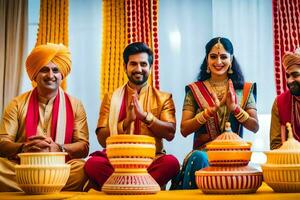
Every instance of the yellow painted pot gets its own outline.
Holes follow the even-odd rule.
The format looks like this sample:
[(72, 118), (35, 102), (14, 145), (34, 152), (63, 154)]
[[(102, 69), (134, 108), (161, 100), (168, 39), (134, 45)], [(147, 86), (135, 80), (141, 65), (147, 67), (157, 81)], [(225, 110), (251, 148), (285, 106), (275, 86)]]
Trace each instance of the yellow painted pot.
[(288, 136), (288, 140), (284, 142), (280, 148), (275, 150), (270, 151), (265, 153), (267, 157), (267, 161), (266, 164), (262, 165), (264, 180), (275, 192), (300, 192), (300, 143), (294, 139), (290, 124), (287, 124), (288, 130), (289, 131)]
[(101, 190), (109, 194), (152, 194), (156, 193), (160, 191), (160, 187), (152, 177), (148, 174), (147, 169), (151, 163), (155, 156), (155, 142), (154, 138), (149, 136), (143, 135), (114, 135), (107, 138), (107, 146), (106, 151), (110, 162), (115, 170), (114, 172), (104, 184)]
[(226, 131), (220, 135), (214, 140), (207, 144), (206, 147), (208, 158), (209, 164), (212, 166), (224, 166), (235, 165), (233, 166), (242, 165), (246, 165), (250, 162), (252, 152), (250, 151), (251, 147), (251, 143), (245, 142), (240, 136), (235, 133), (231, 131), (230, 124), (228, 121), (225, 128)]

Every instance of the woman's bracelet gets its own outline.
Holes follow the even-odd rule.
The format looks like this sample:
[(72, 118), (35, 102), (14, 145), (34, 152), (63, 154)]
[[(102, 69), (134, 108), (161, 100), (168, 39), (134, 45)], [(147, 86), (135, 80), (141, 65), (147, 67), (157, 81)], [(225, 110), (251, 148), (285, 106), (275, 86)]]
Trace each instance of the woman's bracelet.
[(201, 125), (205, 124), (207, 121), (212, 115), (212, 113), (207, 109), (203, 109), (205, 110), (201, 112), (196, 115), (195, 117), (198, 123)]
[(241, 123), (243, 123), (248, 120), (250, 116), (249, 115), (247, 112), (238, 106), (237, 105), (233, 112), (234, 115), (237, 120)]

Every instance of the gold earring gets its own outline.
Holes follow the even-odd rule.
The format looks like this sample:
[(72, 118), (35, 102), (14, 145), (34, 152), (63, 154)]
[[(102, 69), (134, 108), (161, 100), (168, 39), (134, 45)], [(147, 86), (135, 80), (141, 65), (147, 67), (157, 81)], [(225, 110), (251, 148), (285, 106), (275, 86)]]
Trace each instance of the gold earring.
[(209, 74), (210, 74), (210, 70), (207, 66), (206, 73)]
[(231, 66), (230, 65), (228, 72), (228, 74), (233, 74), (233, 71)]

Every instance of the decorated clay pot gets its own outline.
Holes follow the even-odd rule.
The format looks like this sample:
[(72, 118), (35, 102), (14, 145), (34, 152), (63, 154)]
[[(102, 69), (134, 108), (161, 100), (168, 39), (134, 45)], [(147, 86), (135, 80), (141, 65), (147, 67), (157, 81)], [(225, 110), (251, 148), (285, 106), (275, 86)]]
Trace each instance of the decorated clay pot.
[(227, 167), (208, 167), (198, 171), (195, 173), (196, 177), (196, 182), (197, 186), (201, 189), (203, 193), (214, 194), (234, 194), (251, 193), (255, 193), (262, 183), (262, 173), (254, 168), (248, 166), (232, 167)]
[(207, 144), (206, 148), (208, 157), (209, 164), (212, 166), (229, 165), (236, 165), (234, 166), (242, 165), (246, 165), (250, 162), (252, 152), (250, 151), (251, 145), (251, 144), (244, 141), (237, 134), (232, 132), (230, 127), (230, 123), (226, 123), (225, 131), (224, 133), (220, 135), (214, 140), (208, 144)]
[(232, 132), (230, 127), (230, 123), (227, 121), (225, 128), (225, 132), (217, 137), (215, 140), (207, 144), (207, 151), (208, 159), (210, 166), (206, 168), (200, 170), (195, 173), (197, 187), (205, 193), (214, 194), (231, 194), (252, 193), (256, 192), (262, 183), (262, 173), (254, 168), (247, 166), (250, 160), (251, 156), (251, 144), (244, 141), (237, 134)]
[(262, 165), (264, 180), (275, 192), (300, 192), (300, 143), (294, 139), (290, 123), (287, 124), (288, 130), (288, 140), (284, 142), (282, 146), (278, 149), (270, 151), (265, 153), (267, 157), (267, 161), (266, 164)]
[(34, 194), (55, 193), (60, 192), (65, 185), (69, 177), (70, 171), (70, 165), (65, 164), (65, 156), (68, 153), (58, 152), (50, 152), (44, 153), (22, 153), (17, 155), (20, 157), (20, 165), (15, 166), (16, 175), (16, 179), (18, 183), (22, 190), (29, 194)]
[(153, 137), (142, 135), (114, 135), (107, 138), (107, 155), (111, 163), (115, 170), (114, 172), (104, 184), (101, 190), (109, 194), (152, 194), (156, 193), (160, 191), (160, 187), (152, 177), (148, 174), (147, 169), (150, 164), (155, 156), (155, 141)]

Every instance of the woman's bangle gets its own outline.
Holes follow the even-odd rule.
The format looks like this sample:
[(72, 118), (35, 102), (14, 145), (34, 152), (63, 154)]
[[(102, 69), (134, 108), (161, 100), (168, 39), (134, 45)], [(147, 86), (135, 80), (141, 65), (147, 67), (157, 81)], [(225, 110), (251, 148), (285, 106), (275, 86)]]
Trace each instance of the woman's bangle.
[(241, 123), (243, 123), (248, 120), (250, 116), (249, 115), (246, 111), (241, 108), (237, 106), (233, 112), (236, 119)]
[(207, 118), (205, 116), (205, 111), (203, 111), (199, 113), (195, 116), (197, 122), (201, 125), (205, 124), (207, 122)]

